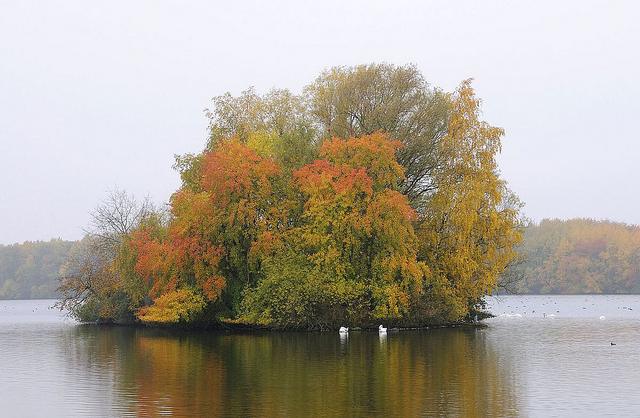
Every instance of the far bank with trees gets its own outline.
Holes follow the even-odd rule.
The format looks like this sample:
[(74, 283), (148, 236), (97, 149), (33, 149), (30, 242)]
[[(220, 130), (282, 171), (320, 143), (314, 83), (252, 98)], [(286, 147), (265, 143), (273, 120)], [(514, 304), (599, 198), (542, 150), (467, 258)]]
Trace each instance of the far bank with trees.
[(519, 260), (512, 263), (503, 276), (502, 282), (512, 282), (508, 289), (517, 293), (536, 294), (640, 294), (640, 228), (636, 225), (589, 219), (572, 219), (568, 220), (547, 219), (528, 225), (525, 230), (523, 242), (518, 249), (520, 253)]

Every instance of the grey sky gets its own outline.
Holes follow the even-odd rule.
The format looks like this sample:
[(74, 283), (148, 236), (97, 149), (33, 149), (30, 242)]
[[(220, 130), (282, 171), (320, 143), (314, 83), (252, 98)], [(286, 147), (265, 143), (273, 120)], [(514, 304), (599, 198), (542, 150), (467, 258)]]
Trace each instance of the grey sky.
[(475, 89), (484, 101), (485, 119), (507, 130), (500, 162), (503, 176), (526, 203), (525, 214), (536, 220), (546, 217), (590, 217), (640, 223), (640, 197), (637, 186), (640, 146), (637, 130), (640, 63), (639, 3), (634, 1), (441, 1), (411, 2), (345, 1), (302, 2), (120, 1), (116, 2), (0, 0), (0, 244), (55, 237), (78, 239), (88, 221), (88, 212), (115, 186), (141, 196), (149, 194), (157, 202), (166, 201), (178, 184), (178, 176), (172, 170), (173, 154), (200, 150), (204, 144), (207, 123), (202, 112), (212, 96), (229, 91), (235, 94), (253, 84), (260, 93), (272, 87), (286, 87), (297, 91), (326, 67), (383, 61), (399, 64), (415, 63), (431, 83), (450, 91), (464, 78), (475, 77)]

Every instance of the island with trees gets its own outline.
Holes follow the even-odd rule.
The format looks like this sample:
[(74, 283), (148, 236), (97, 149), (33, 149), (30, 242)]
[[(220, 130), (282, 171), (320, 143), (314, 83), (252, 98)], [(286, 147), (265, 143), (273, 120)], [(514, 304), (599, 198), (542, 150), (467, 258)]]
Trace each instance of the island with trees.
[(116, 192), (95, 210), (92, 231), (77, 245), (63, 269), (60, 289), (61, 305), (82, 321), (155, 324), (193, 324), (317, 330), (337, 328), (341, 325), (366, 327), (383, 322), (391, 326), (410, 327), (458, 323), (471, 320), (482, 309), (484, 297), (495, 289), (502, 273), (518, 256), (517, 247), (522, 237), (521, 203), (500, 178), (496, 162), (504, 131), (481, 120), (480, 103), (468, 79), (448, 94), (428, 84), (416, 67), (374, 64), (327, 69), (300, 94), (275, 89), (262, 96), (250, 89), (237, 96), (227, 94), (215, 98), (207, 115), (210, 121), (208, 142), (201, 153), (176, 157), (175, 166), (183, 181), (165, 208), (155, 208), (147, 202), (137, 202), (124, 192)]

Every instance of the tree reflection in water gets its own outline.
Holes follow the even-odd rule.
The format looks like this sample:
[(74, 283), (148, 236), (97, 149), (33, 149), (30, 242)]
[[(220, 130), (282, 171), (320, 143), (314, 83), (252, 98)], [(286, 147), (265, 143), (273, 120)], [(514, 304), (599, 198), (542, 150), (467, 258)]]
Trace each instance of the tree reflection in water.
[(123, 414), (148, 415), (165, 414), (207, 416), (396, 416), (516, 416), (520, 405), (515, 392), (514, 378), (509, 363), (500, 363), (483, 330), (463, 329), (442, 329), (391, 333), (383, 340), (376, 332), (351, 332), (348, 337), (333, 333), (251, 333), (185, 332), (151, 329), (80, 327), (75, 328), (68, 342), (73, 346), (72, 357), (76, 367), (84, 368), (91, 373), (101, 373), (112, 376), (116, 409)]

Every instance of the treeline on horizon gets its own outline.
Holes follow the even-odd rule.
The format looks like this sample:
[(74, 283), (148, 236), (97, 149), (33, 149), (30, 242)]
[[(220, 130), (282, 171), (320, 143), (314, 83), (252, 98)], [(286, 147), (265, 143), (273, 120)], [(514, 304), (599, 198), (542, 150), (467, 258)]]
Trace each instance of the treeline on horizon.
[(115, 192), (94, 211), (91, 231), (74, 251), (61, 272), (62, 305), (80, 319), (111, 322), (176, 323), (224, 323), (278, 328), (325, 329), (341, 325), (366, 326), (382, 322), (403, 327), (468, 320), (483, 307), (483, 297), (497, 288), (499, 277), (517, 257), (515, 249), (522, 239), (521, 203), (499, 176), (496, 161), (504, 131), (481, 120), (480, 103), (468, 79), (450, 94), (428, 84), (416, 67), (374, 64), (351, 67), (336, 67), (324, 72), (299, 94), (277, 88), (261, 96), (250, 89), (237, 96), (216, 96), (207, 115), (210, 121), (208, 142), (201, 153), (177, 157), (175, 166), (183, 181), (164, 211), (144, 202), (137, 202), (124, 192)]
[(59, 239), (53, 239), (49, 241), (28, 241), (20, 244), (0, 245), (0, 299), (44, 299), (55, 298), (60, 295), (56, 290), (59, 284), (58, 280), (61, 267), (67, 259), (71, 249), (77, 243), (73, 241), (67, 241)]
[(511, 289), (518, 293), (545, 294), (640, 294), (640, 226), (589, 219), (574, 219), (568, 220), (546, 219), (537, 224), (531, 224), (525, 230), (523, 244), (519, 247), (520, 261), (513, 264), (505, 274), (503, 280), (512, 281)]

